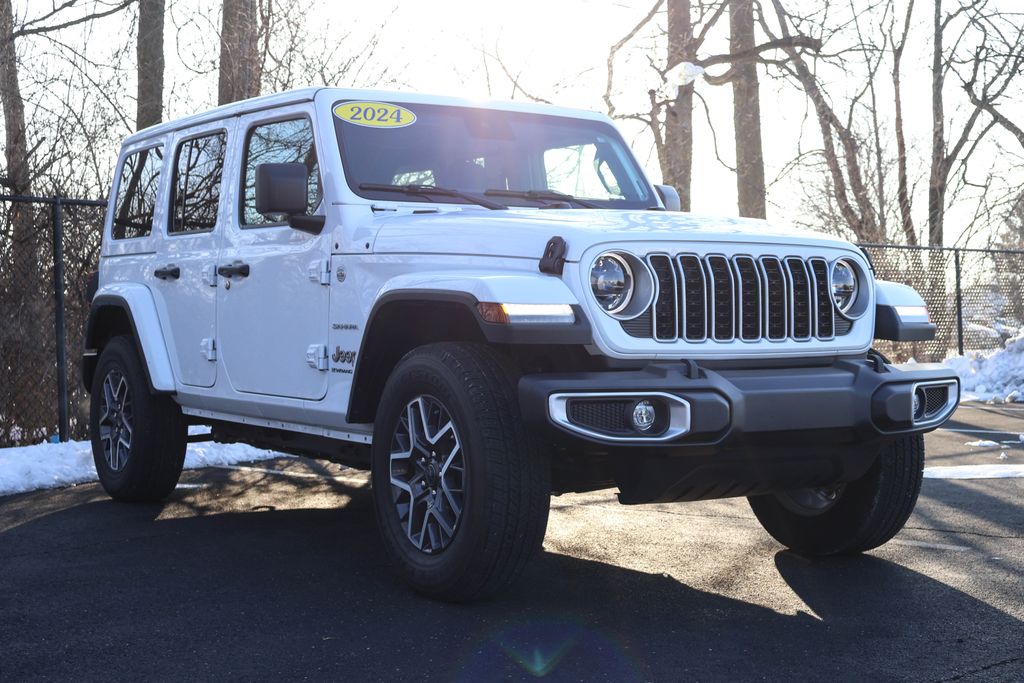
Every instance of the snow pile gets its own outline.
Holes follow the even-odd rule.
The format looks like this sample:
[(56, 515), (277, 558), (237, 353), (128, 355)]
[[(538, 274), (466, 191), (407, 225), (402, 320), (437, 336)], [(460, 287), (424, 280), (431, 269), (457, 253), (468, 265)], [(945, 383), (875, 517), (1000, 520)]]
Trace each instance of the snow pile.
[[(93, 481), (97, 479), (90, 441), (73, 441), (64, 443), (47, 443), (31, 446), (0, 449), (0, 496), (44, 488), (52, 488)], [(212, 442), (188, 444), (184, 466), (187, 470), (281, 457), (281, 454), (241, 444), (220, 444)]]
[(1024, 334), (1008, 340), (1004, 348), (993, 352), (971, 352), (964, 356), (949, 357), (943, 363), (956, 371), (961, 380), (964, 399), (992, 400), (994, 402), (1017, 402), (1024, 401)]

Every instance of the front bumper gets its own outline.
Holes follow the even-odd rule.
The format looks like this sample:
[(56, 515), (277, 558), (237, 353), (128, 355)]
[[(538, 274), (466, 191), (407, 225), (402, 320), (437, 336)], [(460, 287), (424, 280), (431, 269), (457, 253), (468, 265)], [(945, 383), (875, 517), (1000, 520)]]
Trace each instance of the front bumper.
[[(851, 481), (865, 472), (888, 439), (934, 430), (948, 419), (958, 404), (960, 389), (956, 374), (942, 365), (889, 365), (874, 356), (815, 366), (748, 369), (710, 369), (691, 363), (654, 363), (640, 370), (528, 375), (519, 380), (520, 410), (529, 426), (544, 432), (570, 454), (610, 456), (614, 477), (627, 502), (712, 498)], [(657, 429), (646, 435), (631, 429), (627, 412), (616, 424), (605, 424), (623, 412), (617, 408), (645, 398), (658, 405), (664, 417)], [(598, 410), (566, 410), (567, 401), (589, 401), (606, 401)], [(632, 497), (628, 490), (639, 478), (652, 480)]]

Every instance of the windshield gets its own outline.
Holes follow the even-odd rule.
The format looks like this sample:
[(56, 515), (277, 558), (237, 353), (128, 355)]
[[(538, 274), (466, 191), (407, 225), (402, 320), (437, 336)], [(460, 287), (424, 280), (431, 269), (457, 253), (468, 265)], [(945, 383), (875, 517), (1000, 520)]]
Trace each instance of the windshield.
[(468, 203), (465, 197), (418, 192), (401, 195), (371, 186), (435, 186), (464, 193), (486, 194), (505, 206), (549, 206), (566, 195), (583, 200), (571, 206), (630, 209), (657, 207), (658, 203), (642, 173), (615, 128), (605, 122), (556, 116), (441, 105), (344, 101), (332, 108), (348, 185), (358, 195), (369, 199), (454, 203)]

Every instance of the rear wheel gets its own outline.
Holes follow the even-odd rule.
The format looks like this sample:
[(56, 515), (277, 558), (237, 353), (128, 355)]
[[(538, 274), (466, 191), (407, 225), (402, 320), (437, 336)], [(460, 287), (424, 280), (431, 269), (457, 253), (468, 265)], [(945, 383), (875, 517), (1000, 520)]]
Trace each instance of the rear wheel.
[(837, 486), (814, 489), (803, 489), (749, 498), (752, 510), (765, 529), (779, 542), (799, 552), (811, 555), (826, 555), (864, 552), (886, 543), (902, 529), (912, 512), (919, 494), (923, 476), (924, 438), (919, 434), (900, 438), (886, 445), (867, 473), (858, 480)]
[(175, 488), (182, 469), (187, 443), (187, 428), (179, 407), (170, 397), (151, 394), (149, 390), (142, 362), (131, 339), (117, 336), (105, 346), (97, 365), (91, 393), (90, 428), (94, 462), (101, 485), (112, 498), (123, 501), (157, 501), (164, 498)]
[(385, 548), (405, 580), (417, 591), (438, 599), (461, 601), (483, 597), (509, 584), (540, 549), (546, 528), (550, 493), (550, 475), (546, 457), (525, 431), (519, 413), (514, 371), (502, 357), (486, 346), (460, 343), (440, 343), (413, 350), (398, 365), (387, 382), (377, 414), (373, 445), (373, 500)]

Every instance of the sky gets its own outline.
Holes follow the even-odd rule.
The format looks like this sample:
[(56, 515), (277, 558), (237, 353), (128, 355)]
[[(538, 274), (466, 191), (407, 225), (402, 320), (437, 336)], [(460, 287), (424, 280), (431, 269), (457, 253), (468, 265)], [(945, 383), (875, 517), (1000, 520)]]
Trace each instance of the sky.
[[(483, 0), (386, 1), (359, 3), (324, 0), (307, 16), (301, 47), (309, 53), (334, 51), (356, 57), (372, 55), (351, 86), (383, 85), (400, 89), (484, 99), (525, 99), (524, 91), (560, 105), (604, 111), (607, 51), (654, 5), (653, 0), (518, 0), (514, 3)], [(762, 125), (770, 219), (806, 222), (801, 173), (783, 173), (798, 153), (820, 147), (820, 132), (804, 94), (792, 84), (774, 77), (761, 67)], [(167, 117), (182, 116), (214, 106), (216, 96), (216, 52), (220, 2), (208, 0), (168, 0), (169, 12), (165, 33)], [(729, 215), (736, 214), (735, 174), (716, 160), (714, 141), (726, 164), (733, 160), (732, 95), (730, 86), (715, 87), (700, 79), (696, 88), (708, 103), (707, 121), (700, 105), (695, 112), (694, 212)], [(929, 43), (930, 2), (918, 0), (913, 41), (907, 47), (903, 74), (911, 180), (918, 187), (915, 210), (922, 222), (930, 136)], [(617, 63), (615, 104), (620, 112), (641, 111), (648, 89), (658, 84), (647, 58), (663, 59), (664, 47), (655, 34), (665, 21), (662, 13), (651, 31), (642, 33)], [(978, 179), (992, 168), (1005, 187), (1024, 187), (1024, 150), (989, 142), (980, 146), (972, 170)], [(112, 50), (129, 35), (133, 18), (127, 13), (61, 38), (70, 43), (86, 39), (91, 58)], [(661, 176), (650, 135), (637, 122), (619, 121), (619, 126), (655, 183)], [(947, 244), (951, 244), (975, 210), (973, 202), (950, 209)], [(831, 74), (829, 93), (839, 99), (861, 85), (856, 74)], [(855, 13), (865, 0), (834, 0), (838, 17)], [(38, 13), (51, 2), (23, 0), (15, 5), (21, 15)], [(134, 95), (134, 66), (128, 63), (119, 80), (128, 94)], [(1020, 97), (1005, 109), (1010, 118), (1024, 122), (1024, 102)], [(718, 31), (705, 45), (707, 51), (725, 51), (725, 31)], [(953, 122), (964, 118), (954, 103), (963, 99), (951, 87), (948, 114)], [(498, 65), (498, 57), (518, 79), (523, 91), (517, 91)], [(788, 0), (787, 6), (814, 6), (819, 0)], [(1018, 8), (1022, 0), (993, 0), (1009, 9)], [(20, 48), (23, 55), (37, 48), (38, 43)], [(825, 49), (848, 47), (838, 41)], [(375, 36), (378, 44), (371, 52), (369, 43)]]

